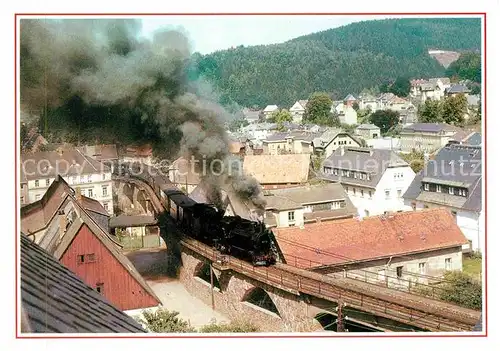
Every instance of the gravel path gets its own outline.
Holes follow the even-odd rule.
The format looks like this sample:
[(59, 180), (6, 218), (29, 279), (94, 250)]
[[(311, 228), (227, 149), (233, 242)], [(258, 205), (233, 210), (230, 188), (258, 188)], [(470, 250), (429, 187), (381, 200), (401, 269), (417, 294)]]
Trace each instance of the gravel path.
[(159, 249), (152, 249), (132, 251), (125, 254), (161, 300), (162, 304), (167, 310), (179, 312), (179, 317), (189, 322), (192, 326), (197, 328), (210, 323), (214, 318), (217, 323), (224, 322), (229, 322), (228, 318), (217, 312), (212, 310), (212, 308), (199, 299), (192, 296), (179, 281), (166, 276), (165, 272), (166, 252), (164, 247)]

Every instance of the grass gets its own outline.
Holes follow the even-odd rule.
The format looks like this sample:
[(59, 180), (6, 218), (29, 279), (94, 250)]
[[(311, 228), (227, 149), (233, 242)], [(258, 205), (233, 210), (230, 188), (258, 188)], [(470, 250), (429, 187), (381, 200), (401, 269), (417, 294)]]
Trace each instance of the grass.
[(474, 278), (479, 279), (481, 278), (482, 268), (482, 259), (478, 257), (464, 257), (463, 262), (463, 272), (469, 275)]

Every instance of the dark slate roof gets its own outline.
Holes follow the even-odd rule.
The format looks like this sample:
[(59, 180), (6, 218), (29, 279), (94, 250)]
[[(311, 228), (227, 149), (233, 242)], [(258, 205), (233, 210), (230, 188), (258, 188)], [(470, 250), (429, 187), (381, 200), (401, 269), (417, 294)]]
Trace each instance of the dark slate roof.
[(109, 228), (120, 228), (138, 226), (145, 226), (154, 225), (158, 223), (154, 216), (144, 215), (133, 215), (129, 216), (125, 215), (118, 215), (120, 216), (109, 218)]
[[(475, 211), (480, 211), (482, 208), (482, 170), (481, 147), (477, 146), (450, 144), (443, 148), (438, 152), (433, 160), (429, 161), (421, 172), (419, 172), (403, 196), (403, 198), (407, 199), (427, 201)], [(466, 187), (469, 192), (468, 198), (452, 195), (440, 193), (433, 193), (422, 191), (422, 181), (434, 183), (448, 184), (454, 186)]]
[(401, 131), (408, 132), (433, 132), (437, 133), (443, 131), (453, 130), (458, 130), (458, 128), (442, 123), (415, 123), (411, 125), (406, 127)]
[[(409, 164), (402, 159), (394, 152), (390, 150), (354, 147), (339, 148), (323, 162), (321, 177), (326, 180), (340, 182), (347, 185), (350, 184), (375, 188), (380, 180), (385, 171), (389, 167), (409, 167)], [(342, 177), (340, 171), (337, 175), (324, 173), (324, 167), (336, 168), (353, 171), (360, 171), (370, 174), (370, 180), (362, 180), (358, 178), (348, 177)], [(345, 153), (342, 155), (343, 149)]]
[(470, 135), (464, 140), (464, 143), (470, 145), (474, 145), (478, 146), (482, 144), (482, 137), (481, 133), (475, 132)]
[(346, 101), (356, 101), (355, 97), (351, 94), (350, 94), (343, 100)]
[(26, 235), (21, 234), (21, 297), (22, 307), (28, 320), (30, 331), (36, 333), (142, 333), (146, 332), (135, 320), (110, 304), (102, 295), (87, 285), (72, 272), (61, 264), (49, 254), (31, 241)]
[(471, 91), (465, 86), (460, 84), (456, 84), (446, 89), (446, 93), (450, 94), (451, 93), (467, 93)]

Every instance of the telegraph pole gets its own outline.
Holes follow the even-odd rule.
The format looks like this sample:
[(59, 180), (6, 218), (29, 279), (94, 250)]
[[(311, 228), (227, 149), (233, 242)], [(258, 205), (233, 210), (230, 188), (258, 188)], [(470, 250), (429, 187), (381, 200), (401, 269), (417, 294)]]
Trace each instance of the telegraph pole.
[(340, 300), (338, 301), (337, 314), (337, 332), (344, 332), (343, 317), (342, 309), (344, 304), (342, 300)]
[(213, 272), (212, 263), (210, 263), (210, 274), (211, 292), (211, 297), (212, 309), (215, 310), (214, 293), (214, 285)]

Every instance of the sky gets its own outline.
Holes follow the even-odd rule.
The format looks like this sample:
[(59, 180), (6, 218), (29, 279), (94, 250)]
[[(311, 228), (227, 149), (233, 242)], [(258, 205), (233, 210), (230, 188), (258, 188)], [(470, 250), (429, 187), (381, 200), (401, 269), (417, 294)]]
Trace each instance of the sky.
[(197, 51), (203, 54), (207, 54), (217, 50), (223, 50), (235, 46), (242, 45), (246, 46), (279, 43), (299, 36), (337, 27), (358, 21), (388, 18), (389, 16), (325, 16), (243, 16), (148, 16), (142, 20), (142, 35), (149, 37), (155, 31), (161, 28), (176, 28), (186, 33), (191, 43), (193, 52)]

